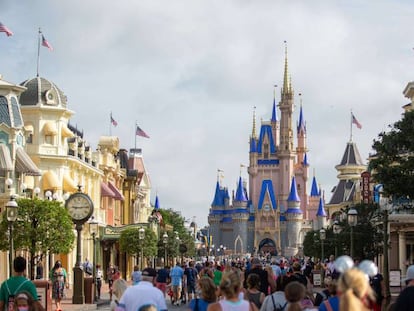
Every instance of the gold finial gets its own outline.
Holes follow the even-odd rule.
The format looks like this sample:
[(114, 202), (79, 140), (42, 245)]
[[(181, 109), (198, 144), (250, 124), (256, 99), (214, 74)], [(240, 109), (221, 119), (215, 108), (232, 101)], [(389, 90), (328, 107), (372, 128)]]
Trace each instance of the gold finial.
[(256, 106), (254, 106), (253, 115), (253, 123), (252, 134), (252, 138), (257, 138), (256, 133)]
[(299, 95), (300, 101), (300, 105), (302, 108), (302, 93), (297, 94)]
[(283, 89), (283, 93), (285, 93), (285, 94), (289, 92), (289, 88), (288, 73), (288, 65), (287, 48), (287, 41), (284, 41), (285, 47), (285, 61), (284, 72)]

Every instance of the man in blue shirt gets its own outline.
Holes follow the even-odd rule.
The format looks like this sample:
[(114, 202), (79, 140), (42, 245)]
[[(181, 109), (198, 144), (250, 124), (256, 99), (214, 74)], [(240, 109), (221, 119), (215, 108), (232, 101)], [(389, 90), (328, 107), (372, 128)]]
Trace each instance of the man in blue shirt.
[(180, 305), (180, 296), (182, 288), (182, 280), (184, 275), (184, 271), (181, 267), (178, 262), (177, 262), (175, 267), (172, 268), (170, 274), (171, 282), (173, 293), (173, 304), (174, 304), (178, 306)]

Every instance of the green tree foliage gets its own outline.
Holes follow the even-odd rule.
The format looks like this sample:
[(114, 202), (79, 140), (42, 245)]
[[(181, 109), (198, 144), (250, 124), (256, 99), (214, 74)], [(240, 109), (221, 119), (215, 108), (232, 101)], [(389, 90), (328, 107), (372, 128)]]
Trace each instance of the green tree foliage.
[(383, 132), (379, 134), (378, 139), (374, 140), (372, 148), (376, 151), (373, 157), (370, 161), (369, 167), (372, 172), (372, 176), (375, 181), (382, 184), (384, 193), (396, 197), (407, 197), (414, 198), (414, 111), (405, 112), (402, 119), (393, 124), (389, 132)]
[[(20, 199), (17, 201), (18, 205), (18, 218), (14, 224), (13, 239), (15, 249), (27, 250), (30, 254), (31, 258), (31, 265), (30, 278), (34, 279), (34, 258), (39, 252), (43, 257), (48, 251), (53, 254), (64, 253), (69, 253), (73, 247), (75, 236), (73, 229), (73, 222), (68, 212), (61, 202), (45, 200), (36, 198), (32, 199)], [(4, 212), (0, 225), (0, 249), (5, 251), (9, 249), (8, 228), (7, 216)]]
[(139, 228), (135, 227), (131, 227), (126, 229), (121, 232), (120, 241), (119, 239), (120, 246), (120, 250), (127, 253), (131, 255), (140, 256), (142, 250), (144, 257), (148, 258), (157, 255), (157, 240), (156, 235), (150, 228), (146, 227), (145, 232), (144, 239), (141, 241), (139, 238)]
[[(354, 257), (362, 259), (372, 259), (382, 251), (382, 228), (380, 224), (378, 205), (374, 204), (358, 204), (354, 206), (358, 213), (358, 223), (354, 228), (353, 232), (354, 246)], [(343, 217), (338, 221), (341, 228), (341, 232), (335, 236), (332, 226), (326, 228), (326, 238), (324, 242), (324, 257), (326, 258), (335, 253), (335, 247), (339, 255), (350, 254), (350, 234), (351, 230), (346, 217), (349, 207), (342, 210)], [(303, 245), (305, 255), (319, 258), (321, 257), (322, 247), (319, 233), (319, 229), (315, 231), (310, 231), (306, 234)]]

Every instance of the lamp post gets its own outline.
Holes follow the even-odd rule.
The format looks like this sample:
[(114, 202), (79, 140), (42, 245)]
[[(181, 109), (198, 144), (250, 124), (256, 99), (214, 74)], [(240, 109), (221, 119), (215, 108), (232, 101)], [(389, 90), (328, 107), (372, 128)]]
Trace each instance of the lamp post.
[(176, 237), (175, 236), (177, 247), (176, 251), (177, 249), (176, 263), (178, 263), (179, 250), (179, 246), (180, 240), (179, 235), (177, 231), (175, 231)]
[(389, 254), (388, 245), (389, 241), (388, 226), (389, 222), (388, 220), (389, 212), (393, 205), (389, 202), (388, 198), (382, 198), (381, 196), (380, 203), (380, 208), (383, 214), (383, 245), (384, 243), (383, 250), (383, 274), (385, 289), (385, 296), (386, 298), (390, 297), (391, 293), (390, 294), (389, 277)]
[(167, 232), (164, 232), (163, 236), (164, 252), (164, 267), (168, 266), (167, 265), (167, 248), (168, 240), (168, 236)]
[(357, 220), (358, 214), (358, 213), (356, 209), (352, 208), (350, 209), (349, 210), (347, 216), (348, 222), (350, 226), (350, 257), (353, 258), (354, 250), (353, 232), (353, 228), (357, 225), (358, 218)]
[(338, 256), (338, 236), (341, 231), (341, 226), (340, 226), (338, 221), (336, 219), (333, 224), (333, 231), (335, 238), (335, 258), (339, 257)]
[(13, 196), (11, 196), (10, 200), (6, 203), (6, 207), (7, 219), (9, 223), (9, 242), (10, 246), (9, 251), (9, 276), (12, 277), (13, 273), (13, 258), (14, 248), (13, 233), (13, 229), (14, 223), (17, 219), (18, 209), (18, 205)]
[(326, 232), (324, 228), (321, 228), (319, 232), (321, 244), (321, 257), (323, 263), (324, 257), (324, 242), (326, 238)]
[(93, 242), (93, 273), (94, 294), (94, 299), (95, 303), (97, 301), (97, 297), (96, 292), (97, 294), (96, 287), (96, 239), (98, 232), (99, 227), (98, 229), (99, 224), (98, 223), (94, 218), (92, 215), (92, 219), (89, 223), (90, 234), (91, 234)]
[(143, 242), (145, 235), (145, 230), (142, 226), (139, 230), (139, 237), (141, 248), (141, 258), (140, 269), (142, 272), (143, 268)]

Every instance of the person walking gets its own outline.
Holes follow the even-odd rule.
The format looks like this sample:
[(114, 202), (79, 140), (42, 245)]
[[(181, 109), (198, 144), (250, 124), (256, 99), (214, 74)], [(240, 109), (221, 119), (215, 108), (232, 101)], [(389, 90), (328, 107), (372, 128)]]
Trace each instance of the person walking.
[(165, 297), (167, 286), (167, 285), (169, 278), (169, 267), (167, 266), (164, 267), (158, 270), (156, 280), (156, 287), (162, 291)]
[(0, 289), (0, 310), (13, 310), (15, 303), (15, 296), (20, 292), (24, 291), (29, 293), (33, 299), (33, 304), (35, 308), (40, 311), (44, 311), (44, 309), (40, 302), (38, 298), (37, 291), (35, 285), (29, 280), (25, 276), (26, 267), (27, 263), (25, 258), (18, 256), (13, 261), (14, 276), (11, 277), (2, 283)]
[(15, 301), (15, 303), (13, 311), (37, 311), (32, 297), (29, 292), (22, 291), (16, 296)]
[(181, 267), (178, 262), (177, 262), (175, 267), (172, 268), (170, 274), (171, 284), (173, 292), (173, 304), (177, 305), (178, 307), (180, 304), (180, 299), (182, 287), (182, 278), (183, 280), (184, 271)]
[(100, 299), (101, 295), (102, 281), (103, 276), (103, 272), (99, 263), (98, 265), (97, 263), (96, 268), (96, 286), (97, 294), (96, 292), (97, 298), (98, 299)]
[(142, 307), (146, 305), (154, 305), (158, 311), (166, 311), (167, 309), (165, 298), (163, 293), (158, 288), (154, 287), (154, 285), (156, 274), (156, 270), (151, 268), (145, 268), (142, 272), (141, 278), (142, 278), (141, 282), (135, 286), (131, 286), (126, 289), (119, 302), (118, 309), (122, 311), (137, 311)]
[(413, 309), (414, 303), (414, 265), (412, 265), (408, 267), (406, 276), (405, 280), (407, 287), (403, 289), (399, 295), (395, 304), (393, 307), (393, 310), (404, 311), (408, 311)]
[(244, 299), (255, 304), (258, 309), (260, 309), (263, 303), (265, 298), (265, 294), (260, 291), (260, 278), (257, 274), (253, 273), (250, 273), (247, 279), (247, 288), (244, 293)]
[(222, 281), (219, 287), (221, 293), (225, 298), (218, 301), (220, 302), (213, 303), (208, 306), (207, 311), (254, 311), (255, 309), (254, 305), (250, 303), (239, 295), (242, 289), (242, 285), (240, 277), (238, 273), (234, 271), (223, 274)]
[(185, 268), (184, 272), (185, 282), (184, 281), (186, 288), (187, 286), (188, 301), (192, 300), (195, 296), (196, 284), (198, 277), (198, 273), (196, 269), (194, 267), (194, 263), (195, 262), (191, 261), (189, 263), (189, 267)]
[(138, 284), (141, 280), (141, 276), (142, 272), (140, 270), (139, 272), (139, 267), (140, 266), (136, 265), (134, 266), (134, 270), (131, 275), (132, 284), (134, 285)]
[(64, 292), (65, 286), (68, 287), (66, 270), (62, 267), (62, 263), (59, 259), (55, 264), (50, 273), (50, 279), (52, 283), (52, 297), (55, 301), (56, 309), (57, 311), (61, 311), (61, 301), (64, 297)]
[(128, 287), (128, 283), (123, 279), (119, 278), (121, 279), (118, 279), (113, 282), (113, 294), (115, 297), (115, 299), (110, 302), (110, 310), (113, 311), (117, 311), (118, 305), (119, 307), (119, 302), (122, 297), (122, 296)]
[(211, 278), (204, 277), (199, 279), (196, 286), (197, 296), (199, 296), (191, 300), (189, 304), (189, 309), (193, 311), (207, 311), (208, 305), (217, 301), (216, 288), (214, 283)]

